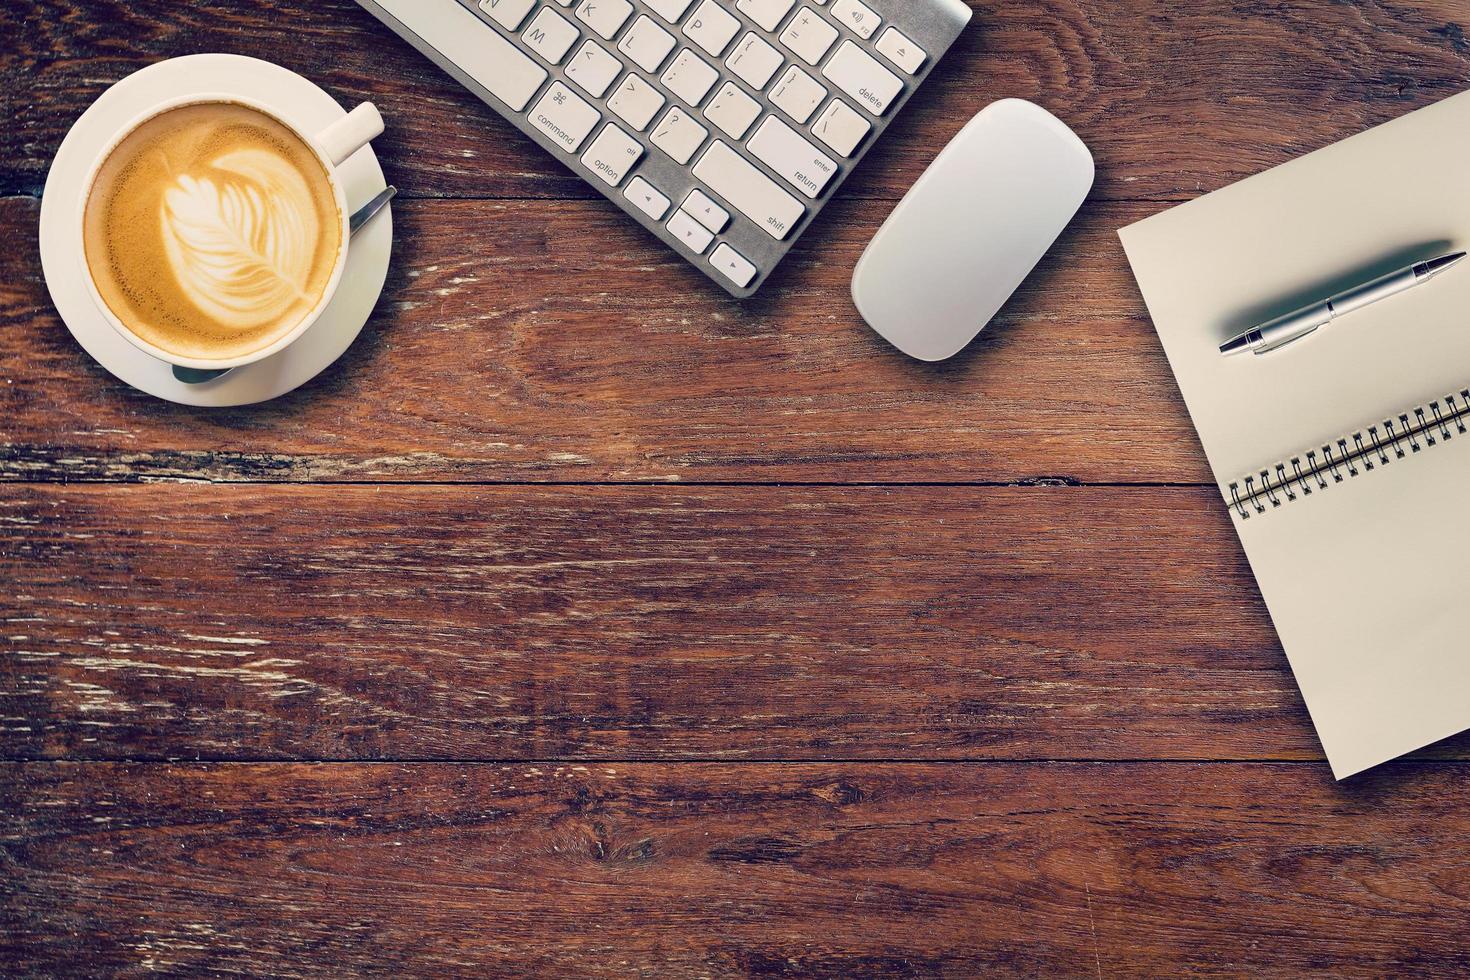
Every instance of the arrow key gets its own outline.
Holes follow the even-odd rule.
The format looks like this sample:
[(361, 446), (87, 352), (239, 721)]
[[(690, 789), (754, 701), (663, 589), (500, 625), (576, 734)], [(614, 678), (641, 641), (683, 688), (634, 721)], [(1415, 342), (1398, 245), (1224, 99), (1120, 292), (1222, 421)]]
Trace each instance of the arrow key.
[(721, 243), (712, 254), (710, 260), (712, 266), (739, 288), (746, 288), (755, 277), (757, 272), (756, 266), (727, 244)]
[(660, 221), (667, 213), (671, 205), (670, 199), (642, 177), (634, 177), (624, 192), (628, 200), (637, 208), (655, 221)]

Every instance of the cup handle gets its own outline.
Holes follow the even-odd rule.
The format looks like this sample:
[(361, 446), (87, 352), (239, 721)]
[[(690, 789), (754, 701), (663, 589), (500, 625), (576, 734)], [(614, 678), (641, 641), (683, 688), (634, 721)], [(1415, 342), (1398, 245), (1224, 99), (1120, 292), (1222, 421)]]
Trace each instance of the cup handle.
[(335, 167), (339, 165), (384, 131), (384, 122), (378, 109), (371, 102), (359, 104), (346, 116), (317, 135), (316, 139)]

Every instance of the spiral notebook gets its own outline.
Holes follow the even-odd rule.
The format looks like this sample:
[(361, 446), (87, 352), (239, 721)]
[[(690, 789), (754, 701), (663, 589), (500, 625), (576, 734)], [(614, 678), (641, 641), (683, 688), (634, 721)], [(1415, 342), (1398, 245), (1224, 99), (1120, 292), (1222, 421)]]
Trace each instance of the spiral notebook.
[(1221, 357), (1216, 346), (1243, 329), (1372, 277), (1470, 243), (1470, 98), (1467, 92), (1119, 232), (1155, 325), (1335, 775), (1344, 777), (1470, 728), (1470, 507), (1470, 262), (1451, 270), (1424, 286), (1375, 305), (1272, 355)]

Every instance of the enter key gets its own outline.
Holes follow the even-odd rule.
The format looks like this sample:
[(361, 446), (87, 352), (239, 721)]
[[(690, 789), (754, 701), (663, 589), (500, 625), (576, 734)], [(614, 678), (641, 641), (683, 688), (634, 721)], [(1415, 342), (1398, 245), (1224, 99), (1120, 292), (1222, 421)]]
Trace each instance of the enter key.
[(746, 145), (750, 153), (809, 198), (817, 199), (838, 171), (838, 165), (792, 128), (774, 116), (769, 116)]

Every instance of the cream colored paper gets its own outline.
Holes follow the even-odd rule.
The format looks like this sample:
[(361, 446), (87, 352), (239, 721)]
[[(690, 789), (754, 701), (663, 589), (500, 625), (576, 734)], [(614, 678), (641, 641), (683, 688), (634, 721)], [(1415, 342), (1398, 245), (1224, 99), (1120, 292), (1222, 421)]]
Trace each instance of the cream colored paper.
[[(1222, 357), (1217, 346), (1240, 330), (1377, 274), (1464, 247), (1470, 239), (1470, 93), (1465, 93), (1125, 229), (1120, 236), (1223, 495), (1230, 482), (1470, 386), (1470, 261), (1428, 284), (1336, 322), (1293, 346), (1271, 355)], [(1343, 778), (1470, 727), (1470, 522), (1470, 433), (1248, 519), (1233, 519), (1335, 774)]]

